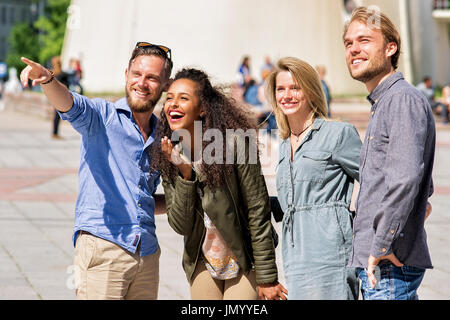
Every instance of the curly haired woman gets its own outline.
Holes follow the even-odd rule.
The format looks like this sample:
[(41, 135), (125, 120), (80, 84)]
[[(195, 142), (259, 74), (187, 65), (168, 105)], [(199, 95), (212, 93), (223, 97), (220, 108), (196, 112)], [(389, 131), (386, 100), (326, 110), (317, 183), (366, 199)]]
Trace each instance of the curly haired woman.
[[(202, 71), (195, 69), (183, 69), (176, 74), (174, 81), (168, 90), (157, 132), (157, 139), (152, 155), (154, 162), (151, 169), (159, 170), (162, 176), (169, 225), (179, 234), (184, 236), (183, 267), (190, 285), (191, 299), (249, 299), (286, 299), (287, 291), (278, 281), (272, 225), (270, 219), (269, 197), (257, 154), (251, 155), (252, 142), (244, 144), (245, 161), (239, 161), (239, 148), (232, 147), (233, 161), (227, 158), (230, 154), (230, 143), (223, 143), (227, 132), (240, 129), (243, 133), (254, 126), (236, 104), (218, 89), (212, 86), (208, 76)], [(214, 133), (214, 145), (219, 147), (208, 155), (207, 151), (211, 149), (206, 137)], [(252, 156), (257, 157), (255, 162), (248, 161)], [(182, 140), (177, 144), (173, 140)]]

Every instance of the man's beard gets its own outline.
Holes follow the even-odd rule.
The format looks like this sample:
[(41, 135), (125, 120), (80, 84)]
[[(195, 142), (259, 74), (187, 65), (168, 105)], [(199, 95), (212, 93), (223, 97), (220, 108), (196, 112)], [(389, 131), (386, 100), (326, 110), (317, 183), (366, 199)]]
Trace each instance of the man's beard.
[(390, 64), (389, 66), (388, 60), (383, 59), (378, 56), (375, 56), (369, 63), (367, 67), (363, 70), (356, 72), (358, 73), (353, 73), (349, 65), (349, 70), (351, 75), (353, 79), (357, 80), (363, 83), (366, 83), (381, 74), (388, 73), (390, 69)]
[(138, 113), (145, 113), (151, 111), (153, 111), (153, 109), (160, 98), (162, 93), (162, 91), (156, 98), (148, 100), (147, 102), (143, 102), (139, 101), (138, 102), (134, 101), (130, 95), (128, 88), (126, 88), (126, 98), (128, 105), (133, 112)]

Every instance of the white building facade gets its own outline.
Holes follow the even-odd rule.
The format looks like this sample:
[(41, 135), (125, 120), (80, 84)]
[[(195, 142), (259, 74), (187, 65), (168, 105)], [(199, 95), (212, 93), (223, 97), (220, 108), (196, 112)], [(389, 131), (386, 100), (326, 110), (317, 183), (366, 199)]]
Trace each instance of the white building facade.
[(347, 5), (375, 5), (390, 17), (401, 31), (404, 46), (400, 67), (409, 81), (414, 82), (425, 75), (432, 75), (437, 83), (445, 84), (450, 81), (450, 69), (449, 20), (445, 16), (450, 10), (443, 8), (443, 18), (433, 17), (435, 0), (375, 0), (371, 1), (343, 0), (188, 0), (157, 1), (153, 0), (73, 0), (70, 8), (63, 54), (65, 64), (72, 57), (80, 59), (83, 67), (83, 85), (89, 92), (115, 92), (123, 90), (125, 72), (130, 54), (136, 42), (143, 41), (166, 45), (172, 49), (175, 72), (185, 66), (198, 67), (210, 74), (214, 82), (225, 84), (235, 81), (238, 67), (243, 56), (250, 56), (253, 77), (260, 79), (260, 69), (266, 56), (270, 56), (273, 62), (284, 56), (295, 56), (315, 65), (324, 65), (327, 69), (327, 79), (334, 94), (366, 94), (365, 87), (350, 77), (346, 67), (342, 37)]

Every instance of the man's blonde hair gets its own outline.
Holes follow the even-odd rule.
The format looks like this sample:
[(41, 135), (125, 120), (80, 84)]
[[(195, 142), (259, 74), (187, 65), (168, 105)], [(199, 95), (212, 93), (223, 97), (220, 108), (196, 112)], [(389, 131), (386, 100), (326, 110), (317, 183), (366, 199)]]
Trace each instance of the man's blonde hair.
[(398, 63), (401, 52), (401, 39), (398, 31), (393, 23), (386, 15), (379, 11), (377, 7), (358, 7), (353, 11), (350, 20), (346, 24), (344, 28), (343, 38), (344, 40), (350, 24), (355, 21), (357, 21), (365, 24), (371, 28), (375, 28), (380, 30), (385, 40), (385, 44), (391, 43), (395, 43), (397, 46), (397, 50), (395, 54), (391, 56), (391, 64), (395, 71), (398, 67)]
[(279, 73), (285, 71), (290, 72), (294, 80), (303, 92), (314, 115), (314, 117), (327, 118), (327, 113), (328, 109), (324, 92), (318, 74), (314, 68), (306, 62), (294, 57), (285, 57), (278, 61), (273, 71), (266, 80), (266, 85), (265, 90), (266, 96), (272, 108), (275, 115), (280, 135), (282, 139), (287, 139), (290, 134), (290, 128), (287, 118), (280, 108), (278, 107), (276, 99), (276, 78)]

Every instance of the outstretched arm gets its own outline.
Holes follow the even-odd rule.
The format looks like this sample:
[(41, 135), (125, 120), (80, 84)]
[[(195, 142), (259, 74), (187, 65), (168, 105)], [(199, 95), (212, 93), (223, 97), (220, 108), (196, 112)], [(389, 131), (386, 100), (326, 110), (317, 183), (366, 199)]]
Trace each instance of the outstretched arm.
[(25, 87), (28, 87), (28, 79), (31, 79), (33, 87), (40, 84), (44, 93), (54, 108), (61, 112), (66, 112), (70, 110), (73, 104), (73, 98), (67, 87), (58, 81), (48, 69), (37, 63), (22, 56), (21, 60), (28, 65), (20, 74), (20, 80)]

